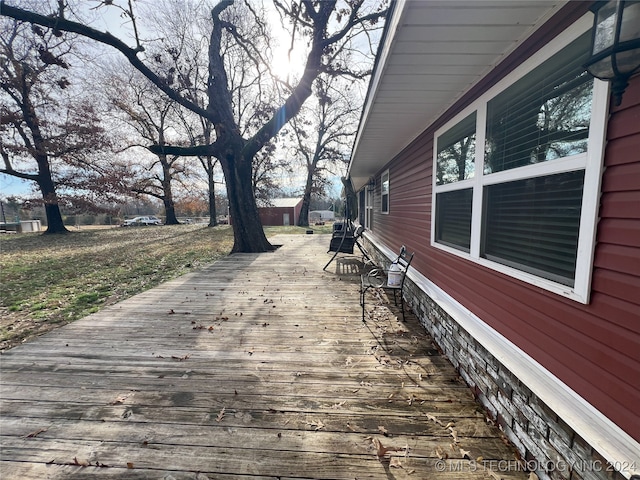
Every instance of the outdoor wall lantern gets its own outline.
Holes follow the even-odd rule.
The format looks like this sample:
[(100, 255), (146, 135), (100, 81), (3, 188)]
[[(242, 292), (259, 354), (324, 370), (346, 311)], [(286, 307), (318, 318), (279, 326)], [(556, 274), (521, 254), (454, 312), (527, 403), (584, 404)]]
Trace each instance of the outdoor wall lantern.
[(624, 91), (628, 85), (629, 78), (640, 69), (640, 0), (630, 1), (614, 0), (596, 2), (593, 8), (595, 17), (592, 35), (591, 56), (584, 66), (591, 75), (602, 80), (610, 81), (615, 104), (620, 105)]

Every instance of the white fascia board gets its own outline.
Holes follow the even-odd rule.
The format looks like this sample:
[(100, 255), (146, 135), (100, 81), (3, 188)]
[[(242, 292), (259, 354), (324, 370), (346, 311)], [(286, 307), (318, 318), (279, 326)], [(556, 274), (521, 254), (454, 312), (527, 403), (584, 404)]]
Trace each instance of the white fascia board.
[(396, 34), (403, 18), (406, 13), (409, 1), (407, 0), (396, 0), (391, 19), (386, 20), (390, 22), (387, 28), (386, 36), (384, 38), (384, 43), (380, 52), (377, 67), (373, 73), (369, 86), (368, 93), (362, 114), (360, 123), (352, 151), (351, 159), (347, 172), (348, 177), (350, 174), (354, 158), (357, 157), (361, 139), (368, 122), (369, 115), (377, 97), (378, 88), (390, 58), (390, 53), (396, 41)]

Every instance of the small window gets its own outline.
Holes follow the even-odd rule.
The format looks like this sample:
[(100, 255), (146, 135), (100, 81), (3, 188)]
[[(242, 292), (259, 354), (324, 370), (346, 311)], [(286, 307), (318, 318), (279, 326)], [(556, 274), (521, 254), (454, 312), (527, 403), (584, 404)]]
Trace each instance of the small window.
[(470, 252), (471, 232), (472, 206), (472, 188), (450, 191), (437, 194), (436, 221), (436, 241), (443, 244), (466, 252)]
[(381, 175), (381, 213), (389, 213), (389, 195), (390, 189), (389, 172), (388, 170)]
[(475, 167), (474, 163), (475, 157), (476, 125), (476, 112), (474, 112), (439, 137), (437, 143), (437, 166), (436, 173), (437, 175), (436, 184), (441, 185), (471, 179), (474, 175)]
[(374, 187), (367, 187), (365, 190), (365, 221), (364, 225), (367, 230), (373, 230), (373, 223), (374, 201)]

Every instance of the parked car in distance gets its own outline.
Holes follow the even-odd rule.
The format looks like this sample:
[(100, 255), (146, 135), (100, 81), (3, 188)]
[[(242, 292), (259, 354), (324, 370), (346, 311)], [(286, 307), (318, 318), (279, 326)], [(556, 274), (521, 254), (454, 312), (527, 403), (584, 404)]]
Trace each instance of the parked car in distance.
[(125, 220), (121, 225), (122, 227), (135, 226), (144, 226), (159, 225), (163, 225), (160, 219), (154, 216), (140, 216), (132, 219)]

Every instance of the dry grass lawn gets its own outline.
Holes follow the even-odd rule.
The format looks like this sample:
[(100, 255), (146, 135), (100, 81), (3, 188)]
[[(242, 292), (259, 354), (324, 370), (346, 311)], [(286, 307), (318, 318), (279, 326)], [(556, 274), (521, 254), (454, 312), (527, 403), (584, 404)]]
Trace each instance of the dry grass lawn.
[(2, 286), (0, 293), (0, 351), (9, 348), (34, 336), (97, 311), (104, 306), (112, 304), (227, 255), (232, 247), (233, 239), (232, 229), (227, 226), (211, 228), (199, 226), (182, 225), (161, 227), (119, 228), (74, 232), (67, 235), (41, 235), (37, 234), (7, 235), (0, 237), (0, 278)]

